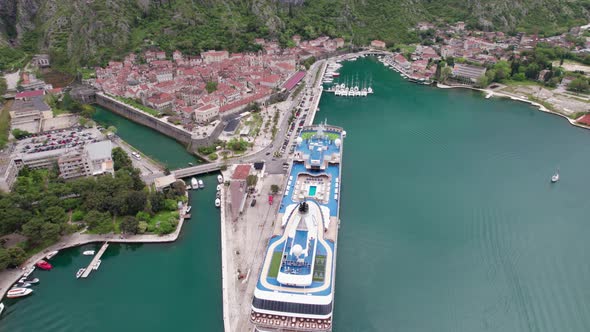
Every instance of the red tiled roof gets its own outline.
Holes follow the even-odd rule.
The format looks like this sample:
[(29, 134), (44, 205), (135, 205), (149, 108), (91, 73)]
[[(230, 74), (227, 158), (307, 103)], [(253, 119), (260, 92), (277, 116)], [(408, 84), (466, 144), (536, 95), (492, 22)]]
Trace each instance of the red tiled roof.
[(305, 76), (305, 72), (303, 71), (299, 71), (288, 80), (288, 81), (282, 86), (288, 90), (292, 90), (301, 80)]
[(590, 126), (590, 114), (585, 114), (587, 115), (584, 115), (581, 119), (577, 120), (577, 122), (582, 123), (582, 124)]
[(245, 180), (249, 174), (250, 173), (251, 165), (246, 165), (248, 164), (244, 165), (238, 165), (235, 170), (232, 176), (232, 179), (237, 180)]
[(35, 90), (31, 91), (27, 91), (21, 92), (16, 94), (15, 99), (26, 98), (36, 97), (37, 96), (41, 96), (45, 94), (45, 91), (43, 90)]

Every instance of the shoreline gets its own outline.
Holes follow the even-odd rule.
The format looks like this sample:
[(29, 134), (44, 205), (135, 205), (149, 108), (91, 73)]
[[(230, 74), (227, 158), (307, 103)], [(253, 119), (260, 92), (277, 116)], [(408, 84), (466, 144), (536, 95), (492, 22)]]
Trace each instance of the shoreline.
[(477, 88), (470, 86), (453, 86), (437, 83), (434, 88), (445, 89), (464, 89), (481, 92), (485, 93), (491, 97), (497, 96), (503, 98), (507, 98), (519, 102), (523, 102), (535, 107), (540, 111), (565, 118), (569, 123), (570, 125), (584, 129), (590, 130), (590, 126), (586, 126), (577, 122), (576, 121), (561, 113), (553, 111), (547, 108), (543, 105), (537, 102), (527, 99), (519, 97), (503, 92), (497, 92), (490, 89), (485, 89)]
[(147, 243), (166, 243), (175, 242), (178, 238), (181, 232), (184, 221), (185, 206), (181, 212), (178, 225), (173, 233), (163, 235), (149, 234), (133, 235), (123, 238), (118, 234), (108, 234), (102, 235), (75, 233), (65, 236), (58, 242), (46, 248), (42, 251), (30, 257), (17, 268), (0, 272), (0, 299), (4, 299), (6, 293), (23, 275), (26, 271), (35, 266), (35, 263), (44, 258), (49, 252), (57, 250), (62, 250), (99, 242), (140, 244)]
[[(226, 218), (225, 213), (226, 197), (225, 192), (226, 188), (224, 183), (221, 183), (222, 187), (220, 200), (221, 200), (220, 211), (220, 215), (221, 243), (221, 256), (222, 278), (222, 313), (224, 325), (224, 332), (232, 332), (230, 323), (229, 314), (228, 273), (227, 268), (228, 268), (227, 257), (227, 249), (225, 246), (226, 242), (225, 227)], [(229, 178), (229, 172), (224, 172), (227, 174), (222, 174), (224, 179)]]

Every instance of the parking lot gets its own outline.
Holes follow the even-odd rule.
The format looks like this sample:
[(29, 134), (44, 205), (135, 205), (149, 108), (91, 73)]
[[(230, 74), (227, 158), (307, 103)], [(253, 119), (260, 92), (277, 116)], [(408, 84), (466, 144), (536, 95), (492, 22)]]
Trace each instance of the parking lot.
[(294, 152), (296, 142), (290, 143), (294, 138), (298, 137), (306, 120), (309, 113), (309, 108), (313, 97), (309, 91), (311, 90), (306, 88), (304, 96), (295, 111), (293, 122), (289, 125), (288, 130), (282, 145), (278, 152), (280, 157), (281, 156), (286, 153), (291, 154)]
[(97, 128), (91, 128), (74, 127), (69, 129), (56, 130), (29, 135), (17, 140), (15, 152), (27, 155), (32, 154), (49, 151), (72, 148), (81, 147), (88, 143), (100, 141), (104, 139), (104, 137)]

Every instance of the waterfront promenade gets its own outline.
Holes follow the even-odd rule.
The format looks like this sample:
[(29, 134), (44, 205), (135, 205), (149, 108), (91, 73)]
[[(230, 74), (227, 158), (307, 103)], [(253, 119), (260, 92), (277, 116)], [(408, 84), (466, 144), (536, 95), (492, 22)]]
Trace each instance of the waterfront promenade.
[(84, 245), (98, 242), (121, 243), (162, 243), (173, 242), (177, 240), (181, 232), (184, 222), (184, 209), (177, 226), (174, 232), (164, 235), (149, 234), (127, 235), (123, 236), (119, 234), (85, 234), (81, 232), (76, 233), (62, 237), (59, 242), (34, 255), (21, 264), (20, 268), (7, 270), (0, 272), (0, 298), (3, 298), (12, 285), (18, 281), (26, 271), (34, 267), (37, 262), (42, 259), (50, 252)]

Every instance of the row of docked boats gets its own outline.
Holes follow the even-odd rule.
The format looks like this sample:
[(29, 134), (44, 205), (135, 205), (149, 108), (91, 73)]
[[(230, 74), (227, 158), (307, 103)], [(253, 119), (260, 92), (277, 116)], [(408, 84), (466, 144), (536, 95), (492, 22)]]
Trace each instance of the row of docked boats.
[[(22, 276), (12, 287), (6, 294), (6, 298), (18, 298), (30, 295), (34, 291), (30, 287), (39, 283), (40, 278), (26, 279), (38, 268), (42, 270), (50, 270), (54, 267), (50, 263), (45, 260), (40, 260), (32, 267), (28, 269), (24, 272)], [(52, 258), (59, 253), (57, 251), (53, 251), (48, 253), (44, 258), (48, 260)], [(4, 309), (4, 305), (0, 303), (0, 315)]]
[(191, 183), (190, 188), (196, 190), (196, 189), (200, 189), (204, 188), (204, 184), (203, 180), (199, 179), (197, 179), (193, 177), (192, 179), (191, 177)]
[(355, 97), (365, 97), (369, 95), (374, 93), (373, 89), (369, 85), (369, 87), (358, 88), (360, 87), (358, 86), (349, 87), (344, 83), (334, 85), (332, 88), (325, 90), (328, 92), (333, 92), (336, 96)]
[(340, 76), (340, 75), (338, 71), (342, 66), (340, 63), (336, 62), (329, 62), (325, 71), (322, 82), (326, 84), (330, 84), (333, 83), (335, 77), (336, 78)]
[(216, 188), (216, 194), (215, 205), (218, 209), (221, 205), (221, 194), (223, 179), (222, 175), (218, 175), (218, 184)]

